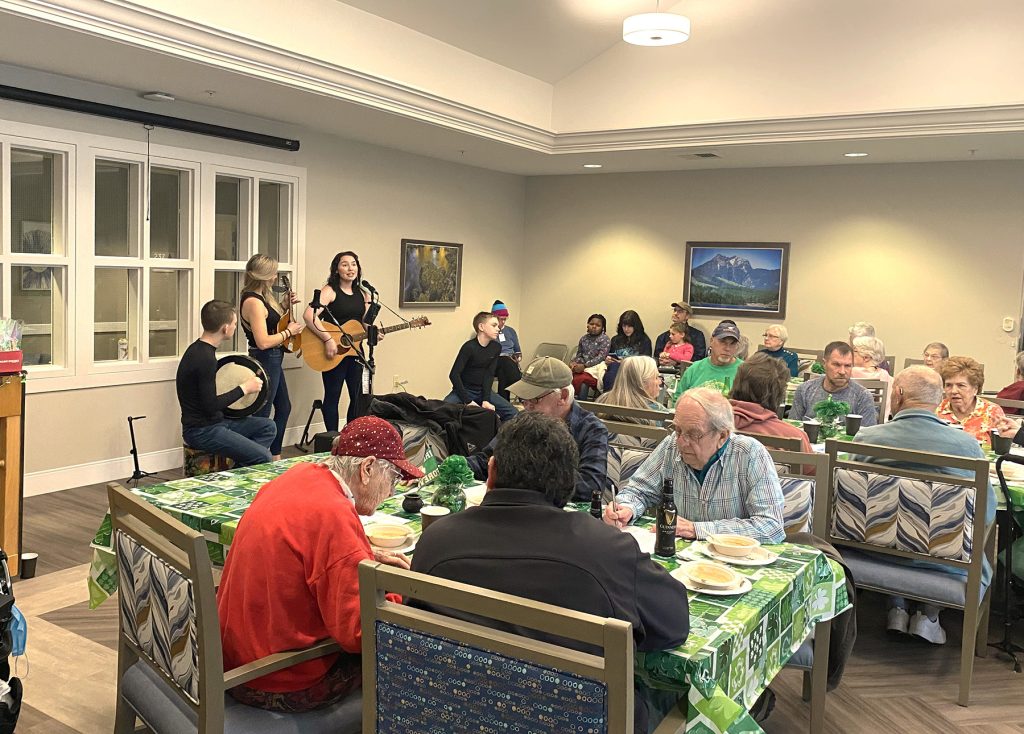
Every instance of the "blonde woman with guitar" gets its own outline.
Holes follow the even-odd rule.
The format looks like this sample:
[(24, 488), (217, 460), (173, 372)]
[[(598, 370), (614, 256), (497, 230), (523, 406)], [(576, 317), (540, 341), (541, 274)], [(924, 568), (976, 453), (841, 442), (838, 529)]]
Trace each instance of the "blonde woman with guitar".
[[(313, 304), (304, 312), (304, 319), (309, 330), (304, 341), (304, 353), (320, 348), (311, 337), (316, 336), (323, 343), (324, 355), (329, 359), (335, 359), (340, 348), (324, 324), (340, 326), (351, 320), (363, 322), (368, 307), (371, 302), (370, 293), (362, 288), (362, 272), (358, 257), (353, 251), (344, 251), (337, 254), (332, 261), (328, 281), (320, 290), (319, 302), (315, 298)], [(323, 412), (326, 431), (337, 431), (339, 424), (339, 404), (343, 385), (347, 385), (349, 398), (346, 422), (351, 422), (357, 415), (358, 399), (361, 389), (363, 367), (358, 359), (350, 357), (342, 360), (337, 366), (321, 373), (324, 387)]]
[[(292, 351), (292, 345), (297, 345), (299, 335), (305, 327), (291, 317), (290, 309), (286, 309), (274, 294), (272, 288), (278, 277), (278, 263), (275, 259), (258, 253), (247, 262), (240, 301), (240, 322), (248, 343), (249, 355), (262, 365), (268, 377), (269, 389), (267, 403), (254, 415), (269, 418), (272, 407), (277, 434), (269, 449), (275, 461), (280, 459), (284, 434), (291, 409), (287, 386), (283, 372), (284, 351)], [(294, 293), (289, 290), (285, 299), (290, 305), (299, 302)]]

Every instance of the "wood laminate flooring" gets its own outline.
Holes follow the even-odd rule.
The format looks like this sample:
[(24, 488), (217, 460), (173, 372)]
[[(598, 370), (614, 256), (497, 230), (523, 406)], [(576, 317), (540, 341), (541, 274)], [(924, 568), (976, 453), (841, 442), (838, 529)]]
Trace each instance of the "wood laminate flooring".
[[(28, 619), (30, 675), (25, 680), (25, 706), (18, 728), (19, 734), (104, 734), (112, 730), (115, 692), (117, 605), (111, 600), (96, 610), (88, 610), (86, 580), (90, 556), (89, 543), (106, 510), (105, 485), (95, 485), (25, 500), (25, 548), (40, 552), (37, 578), (15, 583), (16, 601)], [(990, 649), (986, 658), (976, 658), (970, 708), (955, 705), (959, 669), (960, 613), (947, 611), (941, 616), (950, 638), (945, 646), (934, 646), (914, 638), (893, 639), (885, 631), (884, 598), (862, 593), (858, 599), (858, 639), (841, 685), (827, 697), (825, 734), (882, 734), (940, 732), (947, 734), (1024, 734), (1024, 675), (1015, 673), (1005, 656)], [(766, 734), (804, 734), (809, 730), (808, 707), (801, 699), (801, 673), (786, 670), (771, 684), (779, 699), (775, 710), (763, 726)], [(1001, 639), (1003, 632), (1001, 616), (993, 612), (989, 639)], [(1015, 638), (1024, 645), (1024, 623), (1015, 625)], [(175, 477), (171, 471), (152, 481), (166, 481)]]

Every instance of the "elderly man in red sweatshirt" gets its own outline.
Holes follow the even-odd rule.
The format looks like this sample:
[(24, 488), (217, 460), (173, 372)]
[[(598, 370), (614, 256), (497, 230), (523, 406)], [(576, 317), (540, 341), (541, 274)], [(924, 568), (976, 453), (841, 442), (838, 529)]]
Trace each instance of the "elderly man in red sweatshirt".
[(299, 463), (261, 488), (240, 521), (228, 555), (218, 596), (218, 605), (225, 669), (230, 669), (277, 652), (307, 647), (327, 638), (336, 640), (344, 652), (302, 663), (259, 678), (228, 691), (237, 701), (262, 708), (292, 713), (316, 709), (336, 702), (361, 686), (360, 656), (361, 641), (357, 566), (363, 559), (372, 559), (409, 569), (405, 556), (372, 549), (364, 533), (359, 516), (370, 516), (393, 491), (398, 478), (420, 478), (424, 473), (406, 460), (400, 435), (387, 421), (374, 417), (363, 417), (345, 425), (330, 456), (317, 463)]

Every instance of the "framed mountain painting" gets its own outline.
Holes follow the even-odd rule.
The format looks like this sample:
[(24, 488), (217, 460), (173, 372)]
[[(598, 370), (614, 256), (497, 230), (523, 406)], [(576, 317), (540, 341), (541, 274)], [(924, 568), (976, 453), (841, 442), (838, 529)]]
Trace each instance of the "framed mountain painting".
[(790, 243), (732, 242), (687, 242), (683, 290), (684, 298), (691, 306), (695, 314), (725, 317), (749, 317), (781, 320), (785, 317)]

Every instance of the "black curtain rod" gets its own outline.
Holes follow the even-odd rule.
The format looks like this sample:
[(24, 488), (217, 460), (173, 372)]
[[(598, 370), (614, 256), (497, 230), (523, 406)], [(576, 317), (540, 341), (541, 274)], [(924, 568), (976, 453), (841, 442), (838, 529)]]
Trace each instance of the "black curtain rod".
[(3, 85), (0, 85), (0, 98), (114, 119), (220, 138), (293, 152), (299, 150), (299, 141), (201, 122), (122, 107)]

